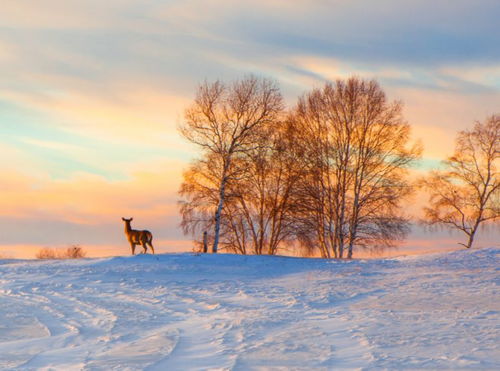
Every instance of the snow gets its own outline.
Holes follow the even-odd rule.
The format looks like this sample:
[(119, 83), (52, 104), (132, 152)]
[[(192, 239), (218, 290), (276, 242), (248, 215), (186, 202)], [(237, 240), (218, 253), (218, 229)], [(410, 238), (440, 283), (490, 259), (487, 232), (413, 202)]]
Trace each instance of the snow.
[(485, 370), (500, 369), (499, 274), (499, 248), (400, 258), (344, 261), (258, 256), (171, 254), (56, 261), (0, 260), (0, 369), (115, 370), (230, 370), (266, 369), (281, 370), (422, 369)]

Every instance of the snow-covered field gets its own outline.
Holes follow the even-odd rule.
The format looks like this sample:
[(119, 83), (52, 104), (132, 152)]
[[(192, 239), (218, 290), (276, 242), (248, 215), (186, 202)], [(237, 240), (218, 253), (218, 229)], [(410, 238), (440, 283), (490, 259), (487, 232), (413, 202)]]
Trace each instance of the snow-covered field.
[(0, 261), (0, 369), (179, 370), (231, 369), (235, 370), (274, 369), (292, 370), (395, 369), (500, 370), (499, 271), (499, 248), (404, 258), (338, 262), (315, 259), (222, 255), (167, 254), (70, 261)]

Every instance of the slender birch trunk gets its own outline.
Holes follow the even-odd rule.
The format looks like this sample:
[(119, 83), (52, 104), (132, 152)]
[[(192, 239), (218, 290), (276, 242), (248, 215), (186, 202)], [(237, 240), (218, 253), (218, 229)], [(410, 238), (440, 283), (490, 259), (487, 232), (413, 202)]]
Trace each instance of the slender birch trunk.
[(214, 237), (214, 241), (212, 249), (212, 253), (217, 253), (218, 251), (219, 238), (220, 234), (221, 216), (224, 205), (225, 197), (225, 190), (227, 181), (226, 170), (225, 168), (219, 190), (219, 202), (216, 211), (215, 216)]

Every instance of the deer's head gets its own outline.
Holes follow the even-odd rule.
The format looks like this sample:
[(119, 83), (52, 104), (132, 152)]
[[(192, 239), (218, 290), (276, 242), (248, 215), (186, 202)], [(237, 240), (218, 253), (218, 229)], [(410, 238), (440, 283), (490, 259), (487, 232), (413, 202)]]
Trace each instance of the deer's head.
[(132, 218), (128, 218), (130, 219), (124, 218), (122, 216), (122, 220), (127, 224), (128, 224), (134, 219)]

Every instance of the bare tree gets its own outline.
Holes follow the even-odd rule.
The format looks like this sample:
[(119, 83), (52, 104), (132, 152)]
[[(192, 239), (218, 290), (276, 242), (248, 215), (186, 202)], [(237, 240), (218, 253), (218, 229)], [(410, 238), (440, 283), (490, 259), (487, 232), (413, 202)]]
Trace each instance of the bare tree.
[[(181, 134), (189, 141), (199, 146), (202, 150), (201, 159), (192, 165), (191, 169), (185, 174), (185, 180), (181, 188), (180, 195), (189, 198), (181, 202), (181, 211), (183, 215), (183, 226), (185, 231), (192, 229), (202, 221), (205, 226), (212, 224), (209, 216), (213, 209), (215, 213), (213, 220), (213, 245), (212, 252), (216, 253), (218, 249), (223, 210), (225, 205), (228, 187), (238, 178), (242, 170), (238, 165), (238, 157), (255, 147), (257, 142), (255, 138), (259, 128), (275, 121), (283, 109), (283, 99), (275, 82), (251, 76), (227, 85), (218, 80), (214, 83), (205, 83), (200, 86), (193, 105), (185, 113), (185, 120), (180, 129)], [(199, 194), (192, 192), (199, 189)]]
[(295, 112), (296, 131), (308, 173), (299, 189), (298, 198), (304, 201), (296, 203), (303, 205), (299, 217), (304, 225), (299, 231), (299, 238), (309, 246), (317, 244), (323, 257), (344, 258), (346, 248), (348, 258), (352, 258), (354, 247), (393, 246), (396, 241), (404, 236), (408, 229), (408, 222), (400, 212), (400, 202), (413, 190), (406, 178), (407, 170), (418, 158), (421, 151), (418, 145), (407, 149), (410, 129), (402, 116), (400, 102), (389, 102), (376, 81), (366, 81), (356, 78), (351, 78), (346, 81), (339, 80), (334, 84), (327, 83), (323, 89), (316, 89), (300, 99)]
[(214, 214), (214, 209), (218, 203), (218, 198), (220, 182), (220, 165), (217, 161), (217, 157), (209, 153), (204, 157), (194, 161), (183, 174), (183, 180), (179, 192), (181, 199), (179, 202), (180, 206), (180, 212), (182, 217), (181, 226), (185, 234), (192, 234), (195, 238), (198, 250), (203, 251), (202, 241), (198, 239), (202, 233), (207, 232), (206, 240), (213, 240)]
[(337, 221), (336, 217), (338, 200), (336, 190), (333, 186), (335, 176), (332, 162), (330, 158), (331, 149), (337, 138), (333, 138), (327, 121), (324, 115), (322, 91), (315, 90), (300, 99), (293, 115), (292, 121), (294, 125), (296, 144), (294, 150), (301, 155), (296, 157), (304, 163), (305, 174), (300, 181), (294, 195), (294, 202), (297, 206), (295, 217), (298, 223), (297, 236), (302, 246), (310, 250), (319, 249), (323, 258), (338, 257), (336, 233)]
[(444, 170), (435, 170), (426, 178), (422, 180), (422, 186), (429, 192), (430, 198), (429, 207), (424, 208), (425, 216), (424, 222), (431, 226), (441, 226), (463, 232), (467, 237), (467, 243), (459, 243), (467, 248), (472, 246), (479, 227), (484, 223), (498, 221), (500, 217), (500, 175), (498, 169), (500, 158), (500, 115), (497, 114), (487, 118), (484, 123), (476, 122), (473, 129), (460, 132), (457, 136), (455, 154), (443, 162)]
[(241, 178), (230, 190), (234, 201), (228, 205), (230, 215), (228, 228), (234, 239), (234, 246), (227, 246), (231, 250), (245, 253), (248, 251), (258, 255), (263, 254), (273, 255), (277, 253), (280, 246), (283, 242), (291, 240), (295, 236), (292, 196), (294, 188), (301, 175), (301, 161), (294, 157), (292, 149), (295, 139), (289, 130), (288, 121), (277, 121), (260, 129), (257, 145), (253, 149), (248, 151), (242, 161), (241, 166), (246, 170)]

